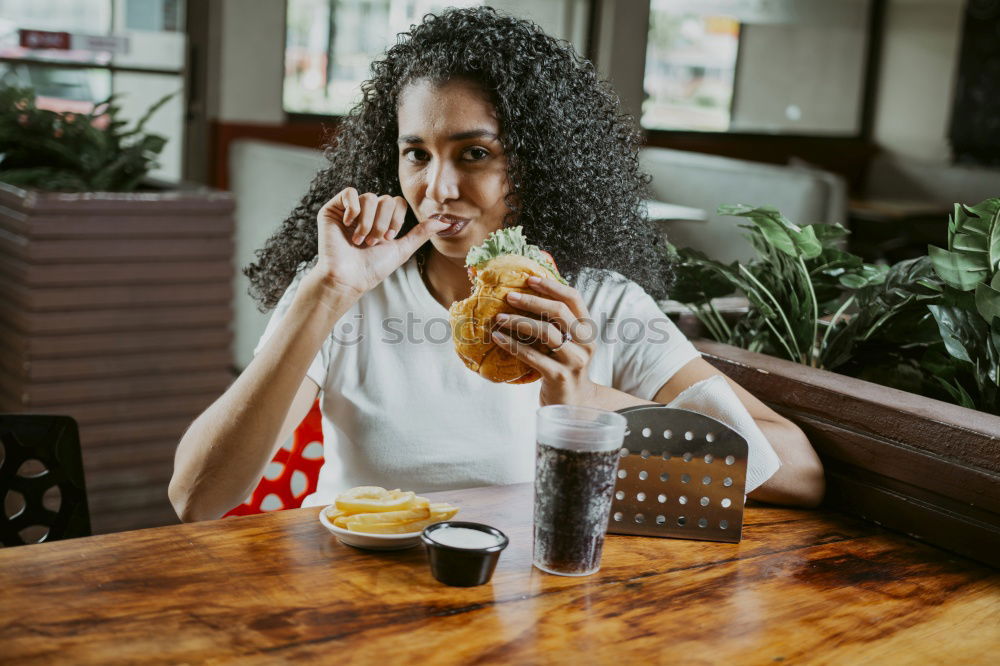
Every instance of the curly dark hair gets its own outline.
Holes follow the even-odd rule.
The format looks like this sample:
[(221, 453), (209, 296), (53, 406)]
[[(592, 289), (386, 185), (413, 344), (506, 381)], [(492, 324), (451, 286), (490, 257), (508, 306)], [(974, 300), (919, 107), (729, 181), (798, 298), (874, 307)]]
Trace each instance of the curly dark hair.
[[(481, 7), (426, 15), (422, 23), (402, 34), (381, 60), (372, 63), (372, 78), (362, 85), (362, 100), (341, 122), (338, 133), (324, 149), (329, 165), (316, 175), (306, 195), (256, 256), (258, 260), (244, 270), (251, 282), (250, 293), (264, 309), (274, 307), (299, 269), (317, 256), (317, 214), (322, 205), (347, 186), (378, 194), (403, 195), (397, 172), (397, 105), (402, 89), (418, 79), (438, 83), (457, 78), (469, 79), (481, 86), (497, 110), (501, 142), (507, 156), (510, 191), (504, 224), (520, 223), (528, 240), (553, 254), (568, 282), (577, 281), (582, 268), (598, 269), (594, 275), (606, 277), (611, 269), (633, 280), (655, 297), (663, 298), (672, 281), (672, 270), (642, 205), (649, 179), (638, 167), (639, 136), (633, 118), (619, 112), (619, 100), (609, 84), (599, 79), (593, 64), (577, 55), (570, 43), (549, 37), (534, 23)], [(404, 234), (418, 222), (410, 210), (403, 228)]]

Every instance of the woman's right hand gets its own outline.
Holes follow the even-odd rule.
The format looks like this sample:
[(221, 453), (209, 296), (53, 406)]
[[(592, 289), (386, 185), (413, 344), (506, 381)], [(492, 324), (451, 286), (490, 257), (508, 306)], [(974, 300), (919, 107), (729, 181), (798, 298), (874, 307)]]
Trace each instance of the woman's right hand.
[(403, 238), (397, 238), (405, 219), (407, 204), (403, 197), (369, 193), (359, 194), (355, 188), (346, 188), (337, 194), (320, 209), (317, 218), (318, 246), (318, 259), (315, 271), (319, 272), (325, 282), (359, 296), (381, 283), (386, 277), (409, 259), (432, 235), (448, 228), (449, 224), (435, 219), (428, 220), (414, 227)]

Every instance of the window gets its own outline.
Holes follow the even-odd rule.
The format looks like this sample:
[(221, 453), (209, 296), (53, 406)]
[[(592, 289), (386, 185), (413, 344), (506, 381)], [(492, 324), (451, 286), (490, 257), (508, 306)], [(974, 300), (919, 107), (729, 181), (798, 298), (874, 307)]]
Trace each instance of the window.
[[(184, 127), (184, 77), (186, 38), (184, 32), (184, 0), (0, 0), (0, 85), (34, 87), (40, 106), (58, 111), (89, 112), (94, 104), (116, 93), (125, 120), (137, 121), (153, 102), (171, 93), (178, 93), (149, 120), (147, 131), (165, 136), (168, 140), (160, 159), (161, 166), (150, 175), (170, 180), (179, 180), (181, 176)], [(58, 44), (59, 48), (46, 48), (24, 36), (24, 30), (69, 33), (69, 42)]]
[(51, 65), (21, 62), (0, 62), (0, 85), (5, 87), (26, 86), (34, 88), (38, 106), (45, 109), (81, 113), (88, 113), (93, 107), (94, 102), (107, 98), (111, 92), (111, 74), (109, 70), (94, 68), (63, 68)]
[(649, 128), (678, 128), (719, 131), (728, 130), (739, 40), (739, 21), (729, 16), (707, 16), (694, 12), (672, 10), (670, 0), (656, 0), (652, 3), (644, 82), (647, 99), (643, 106), (643, 125)]
[(839, 136), (857, 136), (861, 130), (864, 82), (866, 73), (871, 0), (768, 0), (651, 0), (641, 124), (648, 129)]
[(411, 25), (419, 23), (424, 15), (450, 7), (463, 7), (482, 4), (475, 0), (288, 0), (283, 102), (286, 112), (337, 115), (345, 115), (359, 99), (361, 82), (369, 78), (370, 63), (383, 53), (399, 33), (408, 31)]
[[(345, 115), (360, 98), (360, 84), (370, 77), (370, 64), (381, 56), (401, 32), (407, 32), (412, 25), (420, 23), (425, 15), (454, 7), (461, 8), (485, 4), (479, 0), (288, 0), (283, 101), (284, 110), (289, 113)], [(584, 54), (592, 0), (491, 0), (488, 4), (502, 12), (534, 21), (548, 34), (571, 42), (580, 53)]]

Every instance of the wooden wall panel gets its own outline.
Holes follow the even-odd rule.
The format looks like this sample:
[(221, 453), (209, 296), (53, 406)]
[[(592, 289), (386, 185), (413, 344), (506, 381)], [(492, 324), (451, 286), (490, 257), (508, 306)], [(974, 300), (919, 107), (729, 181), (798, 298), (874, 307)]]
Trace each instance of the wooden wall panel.
[(143, 506), (133, 509), (126, 508), (103, 512), (98, 517), (99, 521), (94, 528), (97, 533), (105, 533), (118, 532), (136, 529), (135, 525), (141, 525), (145, 527), (156, 527), (179, 524), (180, 522), (169, 503), (158, 502), (151, 505)]
[(892, 491), (881, 484), (859, 481), (852, 473), (833, 470), (827, 479), (830, 486), (828, 504), (897, 531), (961, 554), (973, 557), (994, 567), (1000, 567), (1000, 534), (995, 523), (980, 521), (966, 514), (947, 510), (939, 505), (919, 501), (908, 495)]
[(233, 266), (217, 260), (165, 262), (140, 262), (122, 261), (113, 263), (83, 264), (66, 262), (52, 265), (35, 265), (11, 259), (0, 264), (0, 275), (23, 285), (37, 287), (76, 287), (98, 285), (148, 285), (210, 282), (231, 279), (233, 275)]
[(827, 371), (705, 340), (698, 340), (697, 345), (709, 361), (726, 368), (726, 373), (757, 396), (764, 396), (774, 404), (821, 418), (835, 417), (840, 424), (885, 440), (902, 443), (941, 457), (965, 462), (1000, 474), (1000, 448), (996, 445), (1000, 434), (1000, 417)]
[(99, 446), (139, 444), (152, 441), (174, 440), (176, 443), (193, 420), (189, 415), (133, 420), (125, 420), (100, 424), (92, 424), (80, 427), (80, 437), (87, 447)]
[(199, 393), (195, 392), (151, 397), (130, 397), (100, 402), (78, 403), (68, 403), (49, 408), (43, 407), (34, 408), (15, 405), (18, 411), (37, 411), (41, 409), (55, 413), (71, 414), (81, 428), (88, 425), (122, 421), (127, 419), (140, 420), (156, 418), (199, 414), (221, 395), (222, 389), (217, 389), (210, 392)]
[(962, 503), (1000, 513), (1000, 494), (997, 487), (997, 475), (986, 470), (968, 466), (951, 465), (947, 459), (898, 442), (888, 442), (881, 438), (783, 407), (783, 415), (797, 423), (812, 442), (822, 442), (823, 455), (828, 462), (835, 461), (874, 473), (947, 498), (953, 498)]
[(48, 382), (148, 374), (154, 375), (171, 373), (181, 370), (197, 371), (203, 368), (222, 367), (231, 360), (231, 352), (227, 345), (214, 348), (208, 347), (179, 351), (168, 351), (158, 354), (132, 354), (116, 356), (102, 356), (41, 360), (27, 362), (21, 374), (23, 379), (34, 382)]
[(1000, 566), (1000, 417), (714, 342), (700, 340), (695, 343), (706, 359), (772, 408), (801, 427), (824, 463), (827, 482), (826, 504), (995, 566)]
[[(197, 372), (182, 372), (158, 375), (144, 374), (132, 376), (33, 384), (22, 387), (19, 393), (23, 408), (52, 410), (63, 409), (68, 405), (78, 404), (84, 406), (88, 403), (141, 399), (156, 399), (160, 397), (198, 393), (223, 392), (232, 381), (231, 370), (224, 368), (208, 368)], [(0, 386), (7, 388), (4, 382), (0, 382)]]
[(175, 261), (181, 259), (205, 260), (230, 257), (232, 253), (232, 241), (227, 238), (181, 239), (160, 239), (155, 243), (150, 243), (148, 239), (106, 239), (98, 241), (65, 239), (51, 240), (34, 240), (30, 243), (25, 238), (10, 238), (0, 234), (0, 252), (16, 260), (34, 263), (58, 263), (62, 262), (83, 263), (92, 262), (96, 263), (121, 260), (134, 261)]
[(233, 200), (229, 194), (207, 190), (124, 194), (104, 193), (64, 194), (27, 191), (0, 184), (0, 391), (0, 411), (63, 414), (78, 420), (92, 522), (95, 533), (177, 523), (166, 494), (176, 446), (185, 429), (232, 381)]
[(229, 279), (188, 284), (170, 284), (172, 283), (93, 286), (65, 286), (42, 288), (18, 284), (13, 281), (0, 281), (0, 298), (15, 307), (36, 312), (57, 311), (69, 312), (100, 309), (130, 308), (148, 306), (227, 304), (232, 300), (232, 281)]
[(85, 466), (96, 473), (108, 469), (115, 469), (128, 468), (134, 465), (142, 467), (155, 465), (172, 467), (177, 445), (176, 437), (171, 439), (146, 441), (139, 447), (132, 443), (97, 445), (91, 445), (86, 448)]
[[(207, 326), (216, 327), (228, 327), (232, 319), (232, 307), (230, 303), (208, 305), (152, 307), (154, 308), (94, 309), (82, 311), (36, 312), (15, 309), (8, 321), (13, 328), (29, 336), (71, 335), (102, 332), (145, 331), (149, 330)], [(0, 307), (10, 306), (0, 300)], [(183, 335), (183, 330), (174, 333)]]
[(125, 491), (135, 488), (164, 488), (163, 494), (152, 498), (151, 503), (155, 504), (161, 499), (167, 499), (167, 489), (172, 471), (172, 464), (164, 464), (161, 460), (144, 464), (132, 464), (127, 467), (105, 467), (89, 475), (86, 482), (88, 494), (99, 495), (120, 490)]
[(90, 506), (93, 532), (96, 534), (154, 527), (167, 524), (175, 524), (179, 522), (167, 496), (167, 482), (154, 483), (156, 484), (136, 485), (102, 490), (88, 491), (88, 502)]
[(230, 221), (219, 215), (190, 214), (179, 215), (175, 212), (168, 214), (158, 214), (154, 211), (131, 212), (124, 214), (116, 213), (113, 209), (87, 220), (85, 227), (81, 226), (79, 218), (71, 214), (61, 213), (35, 214), (7, 209), (7, 214), (0, 217), (0, 229), (17, 236), (39, 240), (74, 239), (102, 240), (111, 241), (123, 238), (224, 238), (230, 238), (232, 230)]
[(35, 335), (27, 337), (0, 323), (0, 344), (14, 353), (29, 359), (57, 359), (90, 356), (100, 353), (122, 354), (220, 347), (230, 345), (232, 334), (228, 326), (195, 327), (182, 329), (168, 328), (130, 331), (114, 330), (95, 333), (58, 336), (47, 336)]

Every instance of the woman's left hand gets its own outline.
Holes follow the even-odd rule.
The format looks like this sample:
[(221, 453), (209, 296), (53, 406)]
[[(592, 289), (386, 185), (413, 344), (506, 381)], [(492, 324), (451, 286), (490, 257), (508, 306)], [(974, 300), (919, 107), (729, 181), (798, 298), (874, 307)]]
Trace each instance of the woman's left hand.
[(498, 345), (534, 369), (542, 379), (540, 405), (558, 404), (589, 405), (597, 391), (597, 385), (590, 380), (588, 370), (591, 359), (596, 349), (596, 328), (578, 291), (555, 280), (532, 277), (526, 282), (537, 294), (507, 293), (508, 302), (518, 309), (535, 314), (538, 318), (514, 314), (497, 316), (497, 328), (493, 333), (493, 339)]

